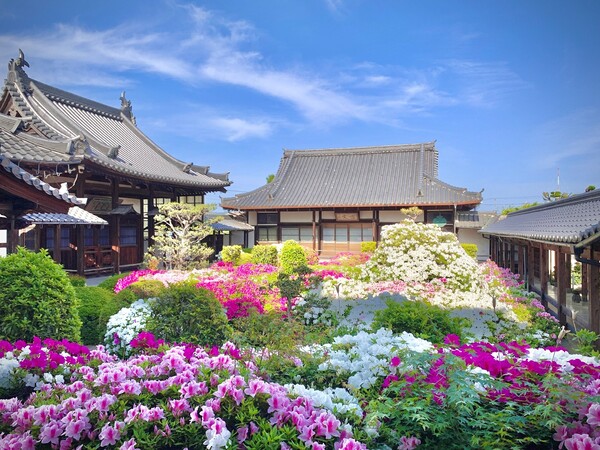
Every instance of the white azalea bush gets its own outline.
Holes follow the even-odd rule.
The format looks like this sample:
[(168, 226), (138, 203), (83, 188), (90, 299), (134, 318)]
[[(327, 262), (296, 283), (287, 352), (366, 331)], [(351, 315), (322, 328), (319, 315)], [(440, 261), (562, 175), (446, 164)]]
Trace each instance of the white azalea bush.
[(144, 331), (147, 320), (150, 316), (151, 312), (149, 301), (141, 299), (131, 304), (129, 307), (123, 308), (116, 314), (110, 317), (107, 323), (107, 330), (105, 336), (105, 345), (108, 352), (116, 354), (125, 355), (130, 354), (131, 348), (129, 344), (140, 332)]
[(401, 280), (407, 283), (414, 282), (427, 282), (437, 279), (444, 280), (448, 288), (455, 291), (472, 292), (479, 292), (481, 288), (478, 265), (472, 258), (468, 256), (453, 233), (444, 232), (437, 225), (416, 223), (411, 220), (406, 220), (400, 223), (382, 227), (380, 244), (370, 259), (364, 266), (361, 276), (372, 282)]

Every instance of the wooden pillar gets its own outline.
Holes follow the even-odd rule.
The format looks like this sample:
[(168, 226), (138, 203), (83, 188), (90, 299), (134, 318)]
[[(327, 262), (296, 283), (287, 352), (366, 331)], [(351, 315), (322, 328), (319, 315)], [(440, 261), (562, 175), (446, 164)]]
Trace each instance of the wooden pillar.
[[(582, 300), (584, 301), (588, 300), (589, 288), (589, 273), (590, 265), (581, 263), (581, 290)], [(583, 258), (590, 258), (590, 255), (587, 249), (583, 254)]]
[[(85, 261), (85, 230), (84, 225), (77, 225), (75, 230), (76, 238), (75, 242), (76, 248), (76, 268), (78, 275), (84, 276), (86, 266)], [(84, 174), (80, 174), (80, 180), (78, 180), (76, 187), (76, 197), (83, 198), (85, 194), (85, 178)]]
[[(148, 241), (148, 246), (151, 246), (153, 244), (153, 240), (155, 229), (154, 215), (147, 215), (147, 219), (148, 221), (147, 225)], [(149, 187), (148, 204), (148, 212), (152, 211), (155, 207), (154, 192), (154, 188), (150, 183)]]
[[(600, 267), (589, 264), (582, 264), (582, 270), (587, 265), (588, 291), (588, 295), (590, 318), (590, 330), (600, 334)], [(598, 257), (593, 255), (599, 253), (590, 249), (590, 259), (597, 259)]]
[(524, 245), (518, 245), (517, 249), (518, 251), (517, 255), (518, 259), (517, 264), (518, 269), (517, 271), (520, 276), (520, 280), (525, 280), (526, 278), (526, 263), (525, 256), (526, 250)]
[(540, 288), (542, 295), (542, 303), (546, 308), (548, 304), (546, 299), (548, 280), (548, 249), (543, 243), (540, 247)]
[(317, 245), (316, 226), (316, 212), (314, 209), (312, 212), (312, 249), (317, 252)]
[(535, 253), (534, 249), (531, 245), (527, 245), (527, 279), (528, 289), (530, 292), (535, 283), (535, 273), (534, 269), (535, 263)]
[(7, 254), (15, 253), (16, 249), (18, 245), (18, 231), (16, 228), (16, 220), (14, 214), (10, 220), (10, 227), (7, 233)]
[(61, 225), (56, 225), (54, 228), (54, 241), (53, 256), (53, 260), (60, 264), (62, 262), (61, 245)]
[(560, 247), (555, 250), (556, 283), (557, 282), (557, 300), (559, 305), (558, 310), (558, 314), (561, 325), (566, 325), (566, 296), (568, 283), (570, 284), (567, 278), (567, 270), (566, 261), (568, 254), (564, 252), (564, 248)]
[[(117, 214), (112, 214), (110, 218), (110, 235), (113, 263), (113, 273), (120, 273), (120, 216)], [(112, 209), (116, 208), (119, 204), (119, 180), (115, 178), (111, 178), (112, 198)]]

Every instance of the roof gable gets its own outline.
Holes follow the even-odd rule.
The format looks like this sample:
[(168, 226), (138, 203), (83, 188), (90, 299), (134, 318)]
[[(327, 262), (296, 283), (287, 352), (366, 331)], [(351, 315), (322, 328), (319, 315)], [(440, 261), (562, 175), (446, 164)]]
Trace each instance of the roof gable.
[(438, 166), (438, 155), (434, 141), (430, 143), (336, 149), (304, 150), (285, 150), (273, 182), (248, 193), (222, 200), (223, 208), (236, 209), (338, 207), (430, 205), (479, 204), (482, 195), (446, 184), (437, 178)]

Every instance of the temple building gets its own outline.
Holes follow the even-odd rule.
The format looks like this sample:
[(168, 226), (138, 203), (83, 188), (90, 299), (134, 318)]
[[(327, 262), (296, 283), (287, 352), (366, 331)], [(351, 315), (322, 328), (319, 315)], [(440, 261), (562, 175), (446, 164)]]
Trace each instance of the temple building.
[[(56, 260), (61, 262), (67, 270), (87, 275), (102, 272), (119, 272), (138, 267), (154, 232), (153, 216), (159, 204), (170, 201), (180, 201), (201, 205), (207, 192), (224, 191), (231, 184), (227, 174), (212, 173), (209, 167), (178, 160), (157, 145), (137, 127), (130, 102), (122, 92), (120, 108), (105, 105), (56, 88), (30, 78), (24, 70), (29, 65), (21, 51), (18, 58), (10, 60), (7, 75), (0, 98), (0, 155), (48, 186), (88, 202), (80, 208), (104, 221), (106, 225), (73, 226), (39, 222), (34, 229), (36, 246), (49, 249)], [(44, 209), (43, 204), (48, 200), (44, 197), (31, 209), (13, 202), (11, 211), (2, 212), (18, 220), (28, 213)]]
[(405, 218), (400, 209), (416, 206), (423, 211), (417, 221), (436, 224), (446, 230), (455, 232), (458, 213), (474, 209), (482, 200), (481, 192), (473, 192), (444, 183), (438, 177), (438, 152), (433, 141), (419, 144), (312, 150), (285, 150), (277, 172), (273, 181), (253, 191), (222, 200), (221, 206), (225, 209), (247, 213), (247, 222), (256, 228), (250, 239), (255, 243), (279, 243), (288, 240), (295, 240), (325, 256), (345, 251), (360, 251), (362, 241), (379, 241), (381, 226), (399, 222)]
[(564, 324), (575, 330), (586, 328), (600, 334), (600, 190), (593, 191), (510, 213), (505, 218), (482, 228), (481, 233), (490, 238), (491, 259), (521, 276), (530, 291), (538, 294), (544, 305)]

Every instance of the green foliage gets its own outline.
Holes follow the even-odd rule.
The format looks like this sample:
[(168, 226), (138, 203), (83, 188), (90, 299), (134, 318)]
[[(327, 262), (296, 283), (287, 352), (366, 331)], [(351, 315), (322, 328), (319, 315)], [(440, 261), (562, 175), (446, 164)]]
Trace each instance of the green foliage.
[(252, 262), (252, 256), (251, 254), (244, 251), (243, 250), (238, 261), (239, 266), (240, 265), (244, 264), (248, 264)]
[(476, 244), (470, 243), (461, 243), (461, 246), (469, 256), (475, 259), (477, 259), (478, 248)]
[(232, 331), (221, 303), (217, 299), (212, 292), (202, 288), (196, 288), (194, 284), (189, 282), (171, 284), (151, 305), (152, 311), (147, 324), (148, 330), (152, 332), (160, 339), (170, 342), (187, 342), (202, 345), (220, 345), (231, 337)]
[(19, 247), (15, 253), (0, 259), (0, 339), (13, 341), (22, 339), (30, 343), (34, 336), (42, 338), (66, 339), (79, 342), (81, 322), (78, 315), (78, 301), (68, 277), (60, 265), (53, 261), (45, 249), (35, 253)]
[(125, 273), (111, 275), (100, 283), (99, 282), (98, 287), (114, 292), (114, 289), (119, 279), (123, 278), (129, 275), (131, 273), (129, 272), (123, 272)]
[(115, 301), (119, 304), (124, 306), (121, 307), (127, 307), (139, 299), (136, 293), (132, 290), (131, 285), (115, 294)]
[(455, 334), (462, 338), (465, 337), (465, 331), (469, 325), (467, 319), (454, 318), (450, 316), (450, 312), (437, 306), (428, 304), (420, 301), (404, 301), (399, 303), (392, 300), (386, 300), (386, 309), (376, 311), (372, 325), (372, 329), (387, 328), (396, 334), (406, 331), (420, 338), (426, 339), (433, 343), (443, 343), (445, 336), (449, 334)]
[(539, 203), (537, 202), (532, 202), (528, 203), (525, 203), (519, 206), (514, 206), (508, 207), (504, 209), (501, 211), (501, 215), (506, 215), (510, 213), (525, 209), (539, 205)]
[(585, 190), (586, 194), (588, 192), (594, 191), (596, 188), (596, 186), (594, 185), (588, 185)]
[(233, 245), (231, 246), (224, 246), (221, 252), (221, 258), (223, 262), (229, 262), (235, 265), (239, 265), (239, 261), (241, 257), (242, 251), (242, 247), (239, 245)]
[(76, 295), (80, 302), (79, 309), (79, 315), (82, 321), (81, 336), (82, 343), (86, 345), (96, 345), (103, 342), (106, 331), (106, 325), (110, 316), (118, 312), (123, 305), (117, 300), (115, 294), (105, 289), (95, 286), (84, 286), (75, 288)]
[(373, 253), (376, 249), (377, 243), (374, 241), (365, 241), (361, 242), (361, 252), (364, 253)]
[(68, 274), (69, 279), (73, 287), (81, 287), (86, 286), (86, 278), (83, 276), (75, 274)]
[(283, 244), (279, 260), (281, 272), (289, 275), (293, 273), (296, 273), (308, 265), (307, 260), (303, 247), (297, 242), (292, 240), (288, 240)]
[(551, 192), (543, 192), (542, 195), (544, 201), (549, 202), (556, 201), (561, 199), (568, 198), (571, 194), (565, 192), (557, 191), (553, 191)]
[[(560, 385), (555, 376), (549, 375), (537, 382), (524, 379), (520, 381), (524, 395), (546, 399), (533, 407), (529, 402), (503, 401), (493, 401), (472, 387), (478, 385), (493, 389), (498, 383), (485, 375), (467, 370), (464, 361), (450, 354), (439, 355), (423, 353), (411, 361), (411, 367), (367, 407), (371, 412), (367, 417), (367, 423), (386, 423), (379, 430), (378, 442), (384, 442), (395, 447), (401, 436), (414, 436), (420, 439), (419, 449), (432, 450), (526, 449), (551, 448), (552, 436), (556, 426), (568, 422), (568, 413), (563, 405), (574, 400), (573, 395), (564, 384)], [(443, 380), (443, 384), (428, 383), (414, 380), (422, 380), (432, 366), (438, 367), (436, 379)]]
[(573, 337), (575, 342), (575, 353), (580, 354), (587, 356), (592, 356), (596, 357), (600, 356), (597, 345), (600, 338), (598, 334), (592, 331), (585, 329), (580, 329), (575, 333)]
[(128, 286), (126, 289), (132, 291), (135, 296), (135, 300), (139, 299), (143, 299), (154, 298), (159, 296), (166, 290), (166, 286), (162, 282), (158, 280), (146, 280), (142, 279), (135, 282)]
[(252, 249), (252, 258), (251, 262), (255, 264), (267, 264), (275, 266), (279, 265), (278, 264), (278, 255), (277, 248), (273, 245), (255, 245)]
[(201, 241), (214, 232), (210, 224), (217, 220), (205, 221), (203, 216), (215, 207), (211, 205), (192, 205), (184, 203), (170, 202), (159, 206), (159, 214), (155, 216), (155, 228), (154, 243), (148, 250), (149, 257), (155, 257), (160, 260), (166, 269), (183, 270), (188, 270), (201, 267), (207, 264), (207, 260), (214, 251)]
[(411, 206), (413, 207), (404, 208), (400, 209), (401, 214), (405, 215), (406, 216), (411, 220), (415, 221), (423, 212), (421, 209), (415, 206)]
[(267, 348), (272, 351), (294, 352), (296, 346), (302, 342), (303, 327), (297, 321), (286, 321), (281, 312), (275, 311), (271, 311), (261, 314), (254, 310), (247, 316), (234, 318), (232, 322), (234, 330), (233, 341), (241, 347), (251, 347), (257, 349)]

